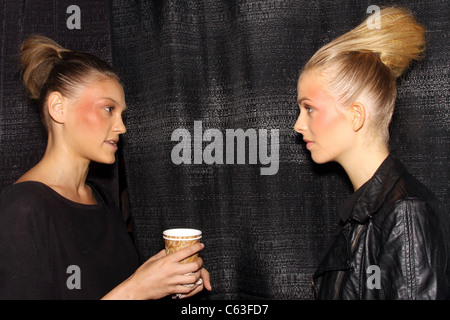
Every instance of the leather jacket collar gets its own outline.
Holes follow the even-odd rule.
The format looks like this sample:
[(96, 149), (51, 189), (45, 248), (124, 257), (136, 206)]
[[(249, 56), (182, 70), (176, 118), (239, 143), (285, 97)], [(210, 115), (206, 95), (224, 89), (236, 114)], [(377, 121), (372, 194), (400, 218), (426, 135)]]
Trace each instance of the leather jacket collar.
[[(361, 223), (363, 223), (373, 215), (383, 204), (387, 196), (406, 169), (401, 162), (391, 155), (388, 155), (377, 170), (372, 178), (352, 195), (339, 210), (339, 215), (344, 223), (349, 217)], [(357, 199), (352, 199), (354, 195)]]

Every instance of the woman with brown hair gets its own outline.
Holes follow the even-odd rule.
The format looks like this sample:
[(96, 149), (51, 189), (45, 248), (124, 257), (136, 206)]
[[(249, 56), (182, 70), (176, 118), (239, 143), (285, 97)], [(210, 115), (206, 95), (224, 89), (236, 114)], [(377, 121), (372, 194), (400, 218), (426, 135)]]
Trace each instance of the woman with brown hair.
[(340, 225), (333, 242), (312, 278), (314, 295), (317, 299), (445, 299), (449, 297), (450, 268), (449, 263), (449, 217), (431, 192), (416, 179), (409, 174), (399, 160), (390, 154), (388, 146), (390, 124), (396, 97), (396, 80), (413, 60), (423, 58), (425, 47), (424, 28), (418, 24), (407, 10), (393, 7), (380, 10), (380, 28), (369, 28), (368, 20), (319, 49), (303, 68), (298, 81), (298, 103), (301, 111), (293, 130), (302, 135), (313, 160), (317, 163), (336, 161), (344, 168), (355, 190), (340, 209)]
[[(86, 181), (90, 161), (108, 164), (114, 163), (119, 136), (127, 131), (121, 117), (126, 108), (124, 92), (118, 76), (108, 64), (94, 56), (65, 49), (50, 39), (34, 35), (24, 41), (21, 48), (21, 57), (24, 83), (30, 98), (37, 102), (48, 134), (47, 148), (41, 161), (0, 194), (0, 299), (156, 299), (172, 294), (191, 296), (202, 290), (204, 286), (210, 290), (209, 274), (202, 266), (202, 259), (184, 265), (178, 262), (203, 249), (203, 244), (198, 244), (167, 256), (163, 250), (139, 266), (137, 252), (126, 230), (122, 216), (106, 192), (92, 182)], [(78, 279), (71, 276), (75, 269)]]

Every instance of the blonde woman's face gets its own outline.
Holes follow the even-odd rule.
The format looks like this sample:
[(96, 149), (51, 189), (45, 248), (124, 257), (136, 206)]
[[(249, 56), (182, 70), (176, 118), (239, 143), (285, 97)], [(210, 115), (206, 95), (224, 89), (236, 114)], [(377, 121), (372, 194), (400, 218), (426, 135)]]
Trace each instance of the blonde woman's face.
[(94, 83), (83, 89), (80, 95), (69, 109), (70, 114), (65, 124), (65, 139), (72, 152), (90, 161), (110, 164), (115, 162), (115, 155), (120, 134), (124, 134), (126, 130), (125, 126), (122, 120), (122, 114), (126, 107), (124, 93), (122, 86), (114, 79), (109, 79)]
[(308, 149), (311, 153), (312, 159), (317, 163), (323, 163), (331, 161), (335, 161), (340, 162), (341, 159), (352, 146), (352, 128), (345, 111), (338, 109), (337, 99), (327, 90), (325, 80), (315, 71), (306, 71), (299, 79), (297, 88), (298, 92), (297, 100), (300, 110), (300, 114), (294, 126), (294, 130), (302, 135)]

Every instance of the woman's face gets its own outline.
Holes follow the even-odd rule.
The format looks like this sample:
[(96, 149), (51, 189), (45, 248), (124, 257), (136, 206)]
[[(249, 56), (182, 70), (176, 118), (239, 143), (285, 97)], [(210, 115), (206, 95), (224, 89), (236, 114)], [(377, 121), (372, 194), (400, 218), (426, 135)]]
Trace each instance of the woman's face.
[(323, 163), (331, 161), (335, 161), (339, 162), (352, 145), (352, 127), (348, 119), (349, 118), (345, 110), (338, 110), (338, 105), (337, 100), (331, 93), (326, 90), (326, 82), (317, 71), (311, 70), (303, 73), (299, 79), (298, 84), (298, 104), (300, 108), (300, 114), (294, 126), (294, 130), (303, 135), (303, 139), (306, 143), (306, 147), (311, 153), (312, 159), (317, 163)]
[(122, 120), (122, 113), (126, 108), (124, 93), (123, 88), (116, 79), (109, 79), (95, 82), (83, 89), (79, 96), (68, 109), (69, 114), (65, 123), (65, 134), (67, 145), (71, 151), (88, 160), (97, 162), (110, 164), (115, 162), (115, 154), (120, 134), (124, 134), (126, 130), (125, 126)]

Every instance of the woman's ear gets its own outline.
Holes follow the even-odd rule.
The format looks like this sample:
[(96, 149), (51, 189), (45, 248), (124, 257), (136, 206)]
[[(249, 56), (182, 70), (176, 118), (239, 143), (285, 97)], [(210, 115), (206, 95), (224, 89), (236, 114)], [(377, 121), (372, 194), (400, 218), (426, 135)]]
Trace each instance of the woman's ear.
[(351, 105), (350, 109), (351, 115), (351, 119), (352, 127), (355, 132), (359, 131), (363, 126), (365, 122), (365, 108), (363, 104), (359, 102), (356, 102)]
[(62, 124), (60, 123), (64, 123), (65, 119), (65, 114), (64, 97), (58, 92), (52, 92), (49, 96), (47, 100), (47, 106), (50, 117), (56, 122)]

